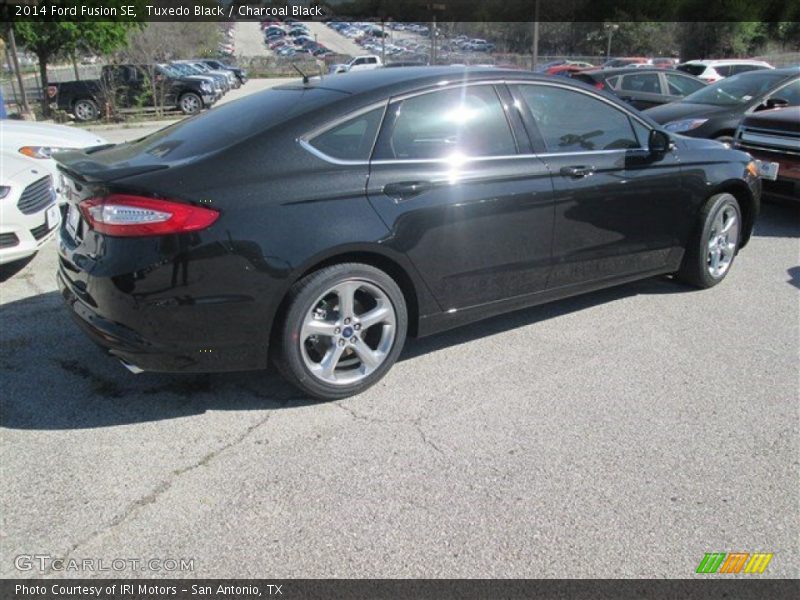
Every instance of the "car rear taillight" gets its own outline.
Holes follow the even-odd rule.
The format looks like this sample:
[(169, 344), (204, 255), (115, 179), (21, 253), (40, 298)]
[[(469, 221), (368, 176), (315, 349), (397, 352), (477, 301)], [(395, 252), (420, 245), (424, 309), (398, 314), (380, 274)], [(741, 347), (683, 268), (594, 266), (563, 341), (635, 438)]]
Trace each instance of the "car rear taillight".
[(121, 237), (150, 236), (185, 233), (205, 229), (214, 223), (220, 215), (216, 210), (177, 202), (127, 194), (111, 194), (105, 197), (88, 199), (80, 203), (79, 207), (84, 217), (93, 229), (102, 234)]
[(600, 90), (604, 89), (605, 85), (603, 82), (596, 82), (594, 85), (595, 88), (599, 90)]
[(58, 92), (58, 90), (57, 86), (51, 85), (50, 84), (47, 88), (47, 94), (49, 98), (55, 98)]

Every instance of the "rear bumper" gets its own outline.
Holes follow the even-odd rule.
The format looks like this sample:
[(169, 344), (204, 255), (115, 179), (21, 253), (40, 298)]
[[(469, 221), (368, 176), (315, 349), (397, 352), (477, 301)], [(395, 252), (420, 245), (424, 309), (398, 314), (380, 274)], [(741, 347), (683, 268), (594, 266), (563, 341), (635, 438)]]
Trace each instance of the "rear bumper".
[[(101, 313), (99, 309), (93, 306), (95, 299), (70, 280), (62, 263), (57, 274), (57, 282), (60, 293), (73, 319), (92, 341), (112, 356), (142, 371), (165, 372), (220, 372), (264, 369), (267, 364), (267, 336), (257, 343), (216, 339), (207, 327), (205, 331), (201, 321), (203, 315), (195, 314), (199, 321), (194, 328), (172, 324), (174, 314), (152, 307), (146, 308), (138, 318), (149, 326), (150, 331), (162, 332), (160, 336), (150, 336), (132, 323), (124, 323)], [(184, 335), (184, 340), (175, 341), (175, 333), (179, 328)], [(192, 307), (183, 307), (186, 312), (191, 312)]]

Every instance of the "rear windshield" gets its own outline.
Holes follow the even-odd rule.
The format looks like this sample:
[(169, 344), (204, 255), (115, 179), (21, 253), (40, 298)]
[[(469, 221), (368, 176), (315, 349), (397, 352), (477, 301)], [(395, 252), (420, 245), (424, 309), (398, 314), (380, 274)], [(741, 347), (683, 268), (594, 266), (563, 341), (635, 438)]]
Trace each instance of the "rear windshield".
[(676, 67), (677, 70), (682, 71), (689, 74), (694, 76), (698, 76), (705, 72), (707, 66), (703, 65), (694, 65), (684, 64)]
[(238, 100), (224, 104), (192, 118), (185, 119), (129, 144), (122, 144), (101, 152), (93, 157), (103, 162), (119, 160), (126, 160), (134, 164), (150, 164), (163, 161), (171, 162), (202, 155), (219, 150), (298, 115), (309, 112), (343, 97), (343, 93), (327, 89), (298, 87), (290, 89), (275, 89), (250, 95)]

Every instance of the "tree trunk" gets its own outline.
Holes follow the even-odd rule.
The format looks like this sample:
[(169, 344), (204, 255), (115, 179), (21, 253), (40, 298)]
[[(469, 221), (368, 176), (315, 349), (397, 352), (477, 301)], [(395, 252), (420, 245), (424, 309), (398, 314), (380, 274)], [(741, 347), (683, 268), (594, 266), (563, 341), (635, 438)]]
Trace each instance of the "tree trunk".
[(71, 61), (73, 66), (74, 72), (75, 80), (79, 82), (80, 78), (79, 70), (76, 58), (74, 51), (72, 54), (71, 52)]
[(50, 118), (50, 99), (48, 95), (48, 89), (47, 66), (49, 56), (44, 54), (38, 55), (39, 62), (40, 80), (42, 91), (42, 112), (44, 118)]

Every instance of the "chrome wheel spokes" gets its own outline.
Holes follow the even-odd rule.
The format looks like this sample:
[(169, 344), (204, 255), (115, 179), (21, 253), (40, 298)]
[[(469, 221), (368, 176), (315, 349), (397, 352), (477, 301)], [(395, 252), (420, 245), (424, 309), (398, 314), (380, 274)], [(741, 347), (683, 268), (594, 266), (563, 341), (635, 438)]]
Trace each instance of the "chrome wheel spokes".
[(706, 261), (709, 274), (715, 278), (720, 278), (725, 275), (731, 264), (735, 255), (738, 241), (740, 228), (738, 215), (734, 206), (727, 204), (722, 206), (714, 217), (707, 242), (707, 254)]
[(372, 283), (360, 280), (346, 280), (336, 285), (320, 296), (307, 313), (302, 324), (298, 341), (305, 365), (315, 377), (327, 383), (340, 385), (356, 383), (368, 376), (382, 365), (392, 348), (396, 330), (396, 315), (394, 307), (385, 292)]

